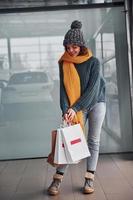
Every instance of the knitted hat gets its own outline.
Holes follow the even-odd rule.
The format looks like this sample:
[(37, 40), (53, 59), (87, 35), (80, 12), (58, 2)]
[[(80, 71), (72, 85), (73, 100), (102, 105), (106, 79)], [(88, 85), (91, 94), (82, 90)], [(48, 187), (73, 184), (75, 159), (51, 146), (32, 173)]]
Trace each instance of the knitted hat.
[(68, 31), (65, 35), (63, 43), (64, 46), (71, 44), (74, 44), (78, 46), (85, 46), (85, 42), (83, 36), (83, 32), (80, 30), (82, 26), (82, 23), (80, 21), (74, 20), (76, 21), (73, 21), (71, 25), (71, 29), (69, 30)]

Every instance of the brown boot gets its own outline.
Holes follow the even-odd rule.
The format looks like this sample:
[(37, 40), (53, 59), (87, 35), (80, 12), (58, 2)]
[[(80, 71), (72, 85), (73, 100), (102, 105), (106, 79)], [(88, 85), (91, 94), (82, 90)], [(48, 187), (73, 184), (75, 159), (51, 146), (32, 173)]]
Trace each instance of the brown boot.
[(90, 173), (91, 172), (86, 172), (85, 177), (85, 182), (83, 190), (84, 195), (85, 194), (90, 194), (94, 192), (93, 181), (94, 183), (94, 174)]
[(59, 192), (60, 185), (62, 181), (63, 177), (64, 176), (56, 173), (53, 177), (53, 180), (51, 184), (48, 189), (49, 196), (50, 195), (57, 195)]

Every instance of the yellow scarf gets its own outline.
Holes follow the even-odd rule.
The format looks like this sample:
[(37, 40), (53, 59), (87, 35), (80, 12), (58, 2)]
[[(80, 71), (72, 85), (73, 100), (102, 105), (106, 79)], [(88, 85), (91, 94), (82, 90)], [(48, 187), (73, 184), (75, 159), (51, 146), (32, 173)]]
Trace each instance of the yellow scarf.
[[(79, 99), (81, 95), (81, 91), (80, 80), (78, 73), (75, 66), (74, 67), (74, 63), (79, 64), (86, 61), (93, 56), (90, 50), (88, 48), (88, 53), (84, 55), (80, 55), (75, 57), (70, 56), (67, 52), (66, 50), (60, 59), (59, 62), (63, 61), (63, 70), (64, 80), (63, 80), (67, 95), (69, 100), (70, 106), (70, 107)], [(78, 111), (72, 122), (75, 124), (80, 123), (81, 127), (83, 128), (84, 126), (83, 115), (82, 111)]]

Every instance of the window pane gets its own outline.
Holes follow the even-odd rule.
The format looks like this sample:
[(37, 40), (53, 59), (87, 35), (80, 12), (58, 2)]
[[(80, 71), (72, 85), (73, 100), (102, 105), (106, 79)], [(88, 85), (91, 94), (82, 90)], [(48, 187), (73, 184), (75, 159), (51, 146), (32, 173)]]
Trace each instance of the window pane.
[[(114, 132), (116, 135), (120, 137), (120, 123), (119, 108), (118, 91), (117, 83), (116, 72), (116, 62), (115, 58), (111, 60), (104, 64), (104, 76), (106, 81), (106, 85), (107, 103), (106, 121), (107, 125), (106, 123), (107, 128)], [(115, 122), (114, 120), (115, 118)]]
[(96, 38), (95, 40), (96, 44), (96, 55), (101, 61), (102, 59), (102, 47), (101, 34), (99, 33)]
[(107, 58), (115, 55), (115, 48), (114, 43), (115, 45), (114, 40), (114, 33), (105, 33), (102, 35), (103, 43), (103, 58)]

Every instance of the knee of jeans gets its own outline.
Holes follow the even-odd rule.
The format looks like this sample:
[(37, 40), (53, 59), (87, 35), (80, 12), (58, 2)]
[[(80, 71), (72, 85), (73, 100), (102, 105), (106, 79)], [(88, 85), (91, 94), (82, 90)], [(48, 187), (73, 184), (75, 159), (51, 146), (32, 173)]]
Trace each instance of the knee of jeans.
[(88, 147), (92, 149), (97, 151), (98, 150), (99, 150), (100, 141), (94, 137), (95, 138), (89, 138), (88, 141)]

